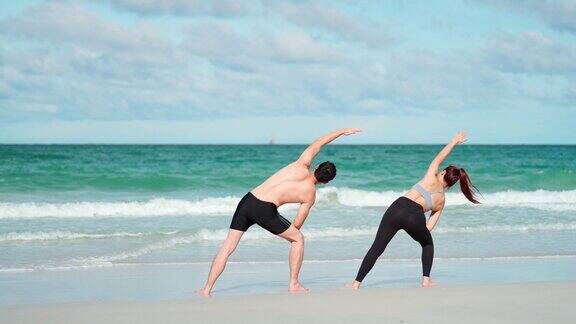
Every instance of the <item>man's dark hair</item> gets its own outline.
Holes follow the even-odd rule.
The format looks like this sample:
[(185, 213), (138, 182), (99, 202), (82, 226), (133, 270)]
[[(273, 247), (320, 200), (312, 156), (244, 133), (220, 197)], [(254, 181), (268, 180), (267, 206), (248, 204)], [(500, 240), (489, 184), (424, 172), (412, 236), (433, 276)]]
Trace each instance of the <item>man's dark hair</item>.
[(329, 161), (326, 161), (320, 164), (319, 164), (315, 171), (314, 170), (314, 175), (318, 182), (323, 183), (327, 183), (336, 177), (336, 167), (333, 163)]

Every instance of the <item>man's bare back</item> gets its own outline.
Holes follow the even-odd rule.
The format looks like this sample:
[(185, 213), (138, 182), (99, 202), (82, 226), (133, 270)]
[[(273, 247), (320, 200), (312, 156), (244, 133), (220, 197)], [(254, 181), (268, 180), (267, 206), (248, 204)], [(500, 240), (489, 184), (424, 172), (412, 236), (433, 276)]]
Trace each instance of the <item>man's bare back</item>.
[(318, 165), (314, 172), (309, 172), (314, 159), (318, 154), (323, 146), (331, 142), (335, 139), (343, 135), (348, 135), (355, 134), (361, 130), (353, 128), (348, 128), (333, 132), (321, 137), (307, 147), (298, 159), (277, 172), (251, 191), (254, 196), (260, 200), (273, 203), (278, 207), (287, 203), (300, 203), (300, 207), (296, 216), (293, 222), (293, 226), (300, 229), (315, 202), (316, 192), (316, 185), (319, 183), (327, 183), (335, 177), (336, 170), (334, 165), (328, 161)]
[(251, 190), (252, 194), (261, 200), (271, 202), (278, 206), (288, 203), (313, 203), (315, 199), (316, 186), (316, 182), (313, 178), (311, 173), (307, 166), (296, 161), (279, 170), (260, 185)]

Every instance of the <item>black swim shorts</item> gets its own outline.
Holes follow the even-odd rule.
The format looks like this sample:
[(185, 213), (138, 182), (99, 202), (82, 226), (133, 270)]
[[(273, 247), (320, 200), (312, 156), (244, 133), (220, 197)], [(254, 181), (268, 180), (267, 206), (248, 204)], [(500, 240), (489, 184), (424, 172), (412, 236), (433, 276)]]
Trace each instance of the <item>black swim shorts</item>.
[(240, 201), (234, 214), (230, 227), (230, 229), (245, 231), (255, 223), (273, 234), (277, 235), (285, 231), (290, 227), (291, 223), (279, 214), (276, 205), (270, 202), (263, 201), (256, 198), (253, 194), (249, 192)]

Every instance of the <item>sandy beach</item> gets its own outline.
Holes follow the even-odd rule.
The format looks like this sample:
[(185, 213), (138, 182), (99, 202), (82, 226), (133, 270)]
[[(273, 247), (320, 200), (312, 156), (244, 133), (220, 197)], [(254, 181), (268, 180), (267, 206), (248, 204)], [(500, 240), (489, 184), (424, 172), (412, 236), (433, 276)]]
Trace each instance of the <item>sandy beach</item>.
[[(413, 323), (436, 324), (501, 323), (576, 324), (576, 16), (576, 0), (536, 1), (483, 1), (163, 0), (0, 0), (0, 324), (291, 323)], [(363, 281), (360, 291), (344, 287), (353, 282)]]
[(152, 302), (115, 302), (9, 307), (0, 309), (0, 322), (5, 323), (231, 323), (292, 323), (296, 322), (319, 323), (530, 323), (573, 323), (575, 319), (573, 308), (576, 295), (576, 281), (563, 282), (466, 286), (448, 286), (425, 289), (418, 288), (368, 289), (359, 291), (337, 290), (314, 292), (303, 295), (276, 294), (264, 295), (216, 297), (208, 300), (187, 300)]

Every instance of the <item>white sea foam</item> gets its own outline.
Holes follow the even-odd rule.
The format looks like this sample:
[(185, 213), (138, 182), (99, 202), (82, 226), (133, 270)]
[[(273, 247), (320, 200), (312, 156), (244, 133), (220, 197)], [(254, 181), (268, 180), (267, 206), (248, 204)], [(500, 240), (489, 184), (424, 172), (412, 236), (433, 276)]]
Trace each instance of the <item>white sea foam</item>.
[(135, 217), (158, 216), (201, 215), (209, 215), (231, 213), (240, 199), (236, 197), (224, 197), (222, 198), (210, 198), (194, 201), (160, 198), (142, 202), (138, 201), (124, 202), (82, 202), (60, 203), (0, 203), (0, 219), (5, 218), (29, 218), (50, 217), (69, 218), (78, 217), (82, 218), (93, 217)]
[[(188, 244), (205, 241), (221, 241), (227, 236), (228, 229), (216, 230), (203, 229), (194, 234), (185, 236), (175, 237), (150, 244), (141, 248), (109, 255), (93, 257), (73, 259), (67, 262), (66, 266), (91, 266), (106, 265), (124, 260), (136, 258), (150, 253), (156, 251), (169, 249), (178, 245)], [(576, 223), (569, 223), (567, 224), (541, 224), (519, 225), (484, 226), (472, 227), (448, 227), (444, 228), (440, 227), (435, 231), (438, 233), (466, 233), (489, 232), (514, 232), (576, 230)], [(353, 228), (340, 228), (332, 227), (323, 229), (311, 229), (304, 231), (305, 237), (309, 240), (314, 240), (330, 238), (338, 238), (360, 236), (370, 236), (374, 235), (377, 229), (369, 227)], [(242, 240), (252, 240), (273, 239), (275, 236), (261, 229), (256, 229), (245, 233)]]
[[(510, 206), (529, 207), (554, 210), (576, 210), (576, 190), (561, 191), (557, 191), (535, 190), (537, 191), (506, 191), (484, 194), (480, 196), (480, 200), (483, 206)], [(395, 199), (404, 194), (403, 192), (389, 191), (381, 191), (383, 192), (361, 190), (349, 188), (341, 188), (332, 187), (320, 189), (318, 195), (319, 201), (329, 201), (336, 202), (342, 205), (360, 207), (372, 207), (389, 206)], [(456, 206), (470, 204), (463, 195), (455, 189), (447, 194), (446, 201), (446, 206)]]
[[(168, 199), (160, 198), (147, 201), (113, 202), (89, 202), (43, 203), (30, 202), (20, 203), (0, 203), (0, 219), (13, 218), (29, 218), (52, 217), (62, 218), (119, 217), (185, 216), (204, 216), (223, 215), (230, 216), (234, 211), (240, 197), (215, 197), (192, 201), (177, 199)], [(557, 191), (535, 190), (537, 191), (507, 191), (483, 194), (480, 198), (482, 207), (518, 207), (533, 208), (548, 211), (576, 211), (576, 190), (562, 191)], [(347, 188), (328, 187), (318, 190), (317, 200), (319, 207), (331, 206), (370, 207), (387, 207), (398, 197), (404, 192), (392, 191), (369, 191)], [(447, 194), (447, 206), (461, 206), (470, 204), (461, 193), (454, 191)], [(280, 212), (284, 212), (295, 207), (295, 205), (281, 206)]]
[[(556, 223), (548, 224), (540, 223), (507, 225), (488, 225), (457, 227), (453, 226), (439, 226), (434, 229), (434, 233), (444, 234), (459, 233), (490, 233), (515, 232), (519, 233), (526, 232), (551, 231), (576, 231), (576, 222), (570, 223)], [(330, 238), (340, 238), (364, 236), (374, 236), (378, 227), (329, 227), (325, 228), (308, 228), (301, 230), (307, 240), (318, 240)], [(219, 241), (224, 240), (228, 232), (228, 229), (216, 230), (201, 229), (197, 234), (190, 236), (191, 242), (204, 241)], [(244, 234), (242, 240), (265, 239), (273, 239), (275, 236), (259, 228), (254, 228)]]
[[(152, 262), (134, 263), (112, 263), (110, 262), (102, 263), (67, 265), (60, 265), (50, 264), (17, 268), (0, 268), (0, 273), (16, 273), (38, 271), (63, 271), (87, 268), (106, 267), (124, 267), (155, 266), (159, 267), (172, 266), (206, 266), (212, 263), (204, 260), (198, 262), (164, 262), (156, 263)], [(436, 257), (435, 260), (440, 261), (451, 261), (455, 262), (462, 261), (502, 261), (550, 259), (571, 259), (576, 258), (576, 255), (528, 255), (506, 256), (468, 257)], [(324, 259), (312, 260), (310, 259), (302, 261), (306, 264), (327, 264), (350, 263), (359, 263), (363, 259), (355, 258), (350, 259)], [(255, 260), (253, 261), (229, 261), (228, 264), (247, 265), (256, 265), (287, 264), (286, 260)], [(387, 257), (387, 262), (415, 262), (419, 260), (418, 258), (393, 258)]]
[[(175, 237), (150, 244), (144, 247), (133, 250), (102, 256), (79, 258), (73, 259), (66, 262), (65, 266), (101, 266), (124, 260), (136, 258), (150, 253), (156, 251), (169, 249), (178, 245), (189, 244), (204, 241), (222, 241), (228, 233), (228, 229), (216, 230), (211, 230), (203, 229), (194, 234), (185, 236)], [(314, 239), (330, 237), (357, 236), (372, 234), (374, 230), (366, 228), (353, 229), (327, 228), (328, 229), (310, 230), (306, 232), (306, 236), (310, 239)], [(242, 240), (271, 239), (275, 238), (275, 236), (261, 229), (256, 229), (245, 233)]]
[(45, 232), (39, 231), (41, 232), (11, 232), (3, 234), (0, 234), (0, 243), (5, 242), (30, 241), (42, 241), (65, 240), (97, 239), (122, 238), (126, 238), (141, 237), (149, 235), (170, 235), (176, 233), (176, 231), (170, 232), (146, 233), (136, 232), (138, 233), (125, 232), (103, 233), (78, 233), (67, 231), (49, 231)]
[[(438, 226), (433, 233), (445, 234), (458, 233), (499, 233), (508, 232), (513, 233), (551, 231), (576, 231), (576, 222), (572, 223), (562, 223), (544, 224), (540, 223), (530, 224), (504, 225), (488, 225), (457, 227), (450, 227)], [(334, 239), (351, 237), (372, 236), (376, 233), (378, 227), (352, 227), (348, 228), (342, 227), (329, 227), (320, 229), (307, 228), (302, 231), (307, 241), (313, 240)], [(228, 232), (228, 229), (216, 230), (211, 230), (203, 229), (196, 234), (190, 237), (190, 242), (207, 241), (219, 241), (224, 240)], [(254, 228), (244, 234), (242, 240), (250, 240), (274, 239), (275, 236), (259, 228)]]
[(533, 224), (500, 225), (487, 225), (477, 226), (455, 227), (445, 227), (439, 226), (433, 231), (436, 233), (491, 233), (514, 232), (528, 232), (551, 231), (572, 231), (576, 230), (576, 223), (553, 223), (551, 224), (539, 223)]
[[(150, 236), (173, 236), (158, 245), (158, 249), (167, 248), (175, 245), (206, 241), (220, 241), (226, 238), (229, 229), (210, 230), (202, 229), (193, 234), (181, 236), (178, 231), (143, 233), (139, 232), (87, 233), (81, 233), (65, 231), (29, 232), (11, 232), (0, 235), (0, 242), (35, 241), (76, 240), (91, 239), (130, 238)], [(490, 233), (544, 231), (576, 231), (576, 223), (533, 223), (531, 224), (501, 225), (489, 225), (454, 227), (438, 226), (433, 232), (442, 234), (457, 233)], [(328, 238), (339, 238), (363, 236), (370, 236), (376, 233), (377, 227), (329, 227), (318, 229), (310, 228), (302, 230), (307, 240), (316, 240)], [(276, 237), (260, 228), (253, 228), (243, 235), (243, 240), (251, 240), (272, 239)], [(155, 243), (150, 249), (156, 249)]]

